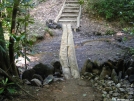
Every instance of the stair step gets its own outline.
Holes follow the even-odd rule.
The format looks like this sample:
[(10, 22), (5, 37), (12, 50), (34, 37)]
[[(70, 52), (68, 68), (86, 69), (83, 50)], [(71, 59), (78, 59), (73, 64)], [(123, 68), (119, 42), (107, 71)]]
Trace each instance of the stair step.
[(78, 7), (76, 6), (77, 7), (65, 6), (65, 9), (79, 9), (79, 5)]
[(80, 4), (65, 4), (65, 6), (72, 7), (79, 7)]
[(79, 2), (77, 1), (66, 1), (65, 4), (79, 4)]
[(62, 14), (61, 17), (77, 17), (79, 15), (77, 14), (73, 14), (67, 13), (69, 14), (66, 13), (64, 14)]
[(62, 11), (64, 12), (62, 13), (67, 12), (76, 12), (76, 13), (80, 11), (78, 10), (72, 10), (68, 9), (70, 10), (67, 9)]
[(75, 18), (61, 18), (60, 17), (59, 22), (74, 22), (78, 20)]

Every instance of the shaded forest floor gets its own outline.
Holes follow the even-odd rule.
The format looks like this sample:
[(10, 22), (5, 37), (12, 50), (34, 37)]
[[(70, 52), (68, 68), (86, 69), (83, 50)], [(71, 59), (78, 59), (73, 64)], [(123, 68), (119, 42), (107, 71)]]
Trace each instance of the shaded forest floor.
[[(101, 64), (103, 62), (108, 60), (109, 59), (114, 60), (119, 58), (123, 56), (125, 52), (125, 50), (129, 47), (134, 47), (134, 40), (133, 36), (124, 33), (118, 28), (103, 20), (97, 20), (93, 18), (90, 18), (88, 14), (86, 14), (83, 9), (83, 11), (81, 19), (81, 24), (80, 31), (78, 32), (74, 32), (74, 38), (76, 53), (79, 69), (80, 71), (85, 61), (89, 58), (94, 61), (96, 61)], [(45, 24), (46, 20), (50, 19), (54, 20), (62, 6), (63, 2), (63, 0), (45, 0), (47, 1), (38, 5), (33, 9), (30, 12), (36, 23), (29, 27), (30, 31), (30, 34), (34, 34), (45, 37), (42, 41), (40, 41), (33, 46), (33, 49), (35, 53), (33, 56), (29, 56), (30, 60), (32, 61), (28, 63), (28, 68), (32, 68), (34, 65), (39, 63), (40, 62), (46, 64), (44, 63), (50, 64), (53, 60), (58, 59), (59, 59), (60, 41), (61, 43), (62, 30), (59, 29), (51, 30), (53, 34), (53, 37), (52, 37), (45, 33)], [(28, 91), (34, 95), (40, 101), (101, 101), (101, 93), (94, 88), (92, 88), (89, 81), (77, 80), (75, 80), (71, 79), (73, 80), (68, 80), (59, 82), (55, 82), (42, 88), (29, 86), (25, 88)], [(36, 101), (31, 99), (31, 98), (24, 94), (25, 95), (22, 95), (18, 98), (13, 101)], [(113, 35), (104, 35), (109, 31), (113, 31), (117, 32)], [(17, 65), (22, 66), (24, 66), (24, 61), (20, 61)], [(128, 40), (123, 40), (125, 38)]]

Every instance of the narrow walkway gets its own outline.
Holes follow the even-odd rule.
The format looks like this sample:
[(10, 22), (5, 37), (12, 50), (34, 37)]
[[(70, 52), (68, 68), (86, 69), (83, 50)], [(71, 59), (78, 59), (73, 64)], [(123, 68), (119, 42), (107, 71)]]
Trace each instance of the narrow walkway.
[(60, 61), (61, 63), (64, 76), (66, 79), (70, 79), (71, 77), (76, 78), (80, 78), (80, 73), (79, 73), (77, 61), (75, 51), (74, 45), (73, 34), (71, 27), (71, 24), (63, 24), (62, 29), (63, 27), (63, 32), (61, 41), (60, 54), (59, 53)]
[(55, 20), (56, 24), (57, 22), (61, 24), (62, 24), (63, 33), (61, 42), (60, 53), (59, 52), (60, 61), (61, 63), (64, 76), (66, 79), (70, 79), (71, 77), (76, 78), (80, 78), (80, 73), (79, 73), (77, 61), (75, 52), (73, 36), (72, 28), (75, 29), (79, 28), (80, 24), (81, 7), (81, 6), (78, 1), (79, 0), (65, 0), (61, 9), (58, 15)]
[(74, 30), (75, 29), (79, 28), (80, 24), (81, 9), (81, 5), (79, 4), (78, 0), (65, 0), (63, 5), (58, 15), (55, 19), (56, 24), (57, 23), (64, 24), (71, 24), (71, 26)]

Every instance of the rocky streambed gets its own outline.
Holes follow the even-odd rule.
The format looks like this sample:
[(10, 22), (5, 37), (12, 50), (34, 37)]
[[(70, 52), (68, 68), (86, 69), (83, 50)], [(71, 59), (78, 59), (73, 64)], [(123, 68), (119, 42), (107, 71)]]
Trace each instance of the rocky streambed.
[(81, 79), (88, 79), (90, 83), (91, 81), (92, 87), (93, 87), (101, 91), (102, 93), (103, 101), (133, 101), (134, 99), (134, 67), (133, 55), (130, 59), (130, 57), (128, 58), (124, 57), (124, 59), (121, 59), (113, 61), (109, 60), (100, 65), (99, 65), (95, 62), (93, 62), (89, 59), (86, 61), (82, 69), (81, 74), (82, 74)]

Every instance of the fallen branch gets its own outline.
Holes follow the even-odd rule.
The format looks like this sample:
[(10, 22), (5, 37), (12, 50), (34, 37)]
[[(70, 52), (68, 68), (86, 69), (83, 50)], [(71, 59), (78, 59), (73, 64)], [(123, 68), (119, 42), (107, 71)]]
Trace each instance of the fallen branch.
[(34, 96), (29, 93), (18, 84), (12, 79), (13, 78), (9, 76), (4, 70), (0, 68), (0, 70), (3, 74), (4, 72), (4, 75), (8, 77), (8, 79), (15, 83), (20, 89), (33, 98), (33, 99), (38, 100), (38, 99), (34, 97)]

